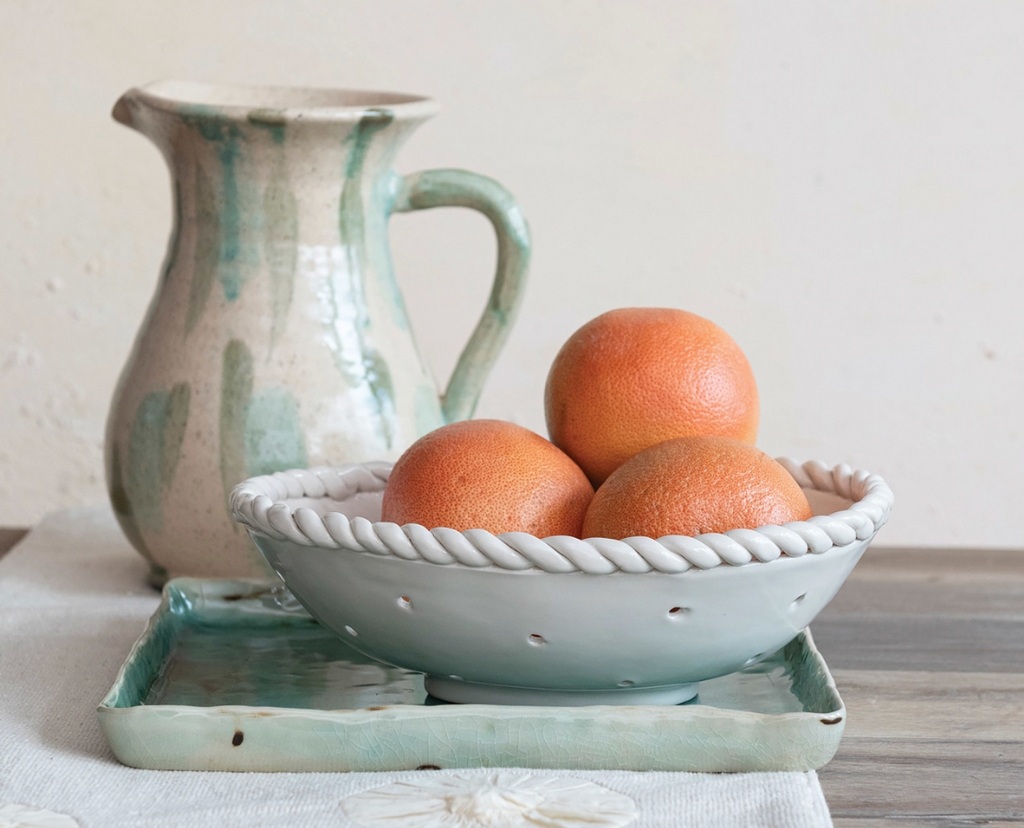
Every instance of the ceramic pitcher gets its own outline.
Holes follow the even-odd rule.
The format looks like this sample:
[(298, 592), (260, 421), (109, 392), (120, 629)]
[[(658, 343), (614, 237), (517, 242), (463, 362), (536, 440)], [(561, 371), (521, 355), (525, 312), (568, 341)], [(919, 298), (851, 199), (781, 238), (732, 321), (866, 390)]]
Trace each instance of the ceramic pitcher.
[[(113, 398), (106, 434), (106, 474), (113, 507), (127, 538), (150, 563), (155, 585), (175, 576), (235, 576), (269, 574), (263, 559), (228, 515), (226, 499), (232, 488), (246, 477), (284, 469), (397, 457), (415, 438), (448, 421), (469, 418), (519, 305), (530, 252), (528, 227), (511, 195), (492, 179), (459, 170), (432, 170), (402, 177), (392, 169), (396, 153), (411, 133), (437, 110), (431, 100), (403, 94), (162, 82), (128, 91), (115, 105), (113, 118), (147, 136), (161, 151), (172, 173), (174, 222), (159, 284)], [(391, 263), (386, 230), (391, 213), (458, 205), (484, 212), (498, 233), (498, 266), (488, 303), (443, 394), (439, 394), (417, 351)]]

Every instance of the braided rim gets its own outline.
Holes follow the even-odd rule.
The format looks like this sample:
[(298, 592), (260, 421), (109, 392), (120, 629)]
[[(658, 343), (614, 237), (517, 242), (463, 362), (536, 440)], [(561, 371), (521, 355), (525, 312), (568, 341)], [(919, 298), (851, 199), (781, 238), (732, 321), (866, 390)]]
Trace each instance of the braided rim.
[(590, 574), (665, 572), (680, 573), (695, 568), (706, 570), (722, 565), (740, 566), (754, 562), (768, 563), (784, 555), (791, 557), (822, 553), (872, 538), (889, 517), (894, 495), (882, 478), (843, 464), (830, 468), (815, 460), (799, 465), (785, 458), (778, 460), (803, 488), (832, 493), (855, 502), (848, 509), (802, 521), (696, 536), (635, 537), (619, 540), (558, 536), (541, 539), (526, 533), (512, 532), (495, 535), (479, 528), (462, 532), (449, 528), (427, 529), (420, 525), (370, 521), (360, 517), (351, 519), (336, 511), (321, 516), (308, 507), (291, 508), (284, 499), (310, 498), (340, 501), (359, 493), (382, 492), (393, 464), (380, 462), (279, 472), (246, 480), (231, 491), (230, 506), (234, 520), (258, 534), (304, 546), (367, 553), (441, 565), (461, 565), (476, 568), (495, 566), (509, 570), (539, 569), (553, 573), (581, 571)]

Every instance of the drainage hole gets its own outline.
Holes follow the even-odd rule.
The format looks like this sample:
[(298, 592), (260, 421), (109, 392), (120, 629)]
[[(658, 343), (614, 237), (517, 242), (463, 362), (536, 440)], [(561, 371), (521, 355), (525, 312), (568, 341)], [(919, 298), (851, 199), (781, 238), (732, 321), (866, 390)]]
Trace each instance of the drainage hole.
[(681, 607), (677, 606), (670, 609), (668, 615), (672, 618), (680, 618), (691, 610), (687, 607)]
[(358, 636), (358, 633), (350, 626), (346, 625), (344, 628), (347, 633), (352, 636)]
[(398, 599), (397, 603), (400, 608), (408, 610), (412, 608), (412, 603), (408, 597), (403, 596)]
[(807, 595), (805, 592), (794, 599), (791, 605), (793, 608), (799, 605), (806, 599)]
[(744, 663), (744, 667), (749, 666), (753, 664), (761, 659), (765, 656), (765, 653), (760, 653), (747, 659)]
[(537, 634), (531, 634), (528, 638), (528, 643), (533, 646), (539, 646), (543, 645), (547, 643), (545, 639), (541, 635)]
[(635, 682), (631, 680), (623, 680), (618, 683), (618, 686), (623, 687), (629, 687), (634, 686)]

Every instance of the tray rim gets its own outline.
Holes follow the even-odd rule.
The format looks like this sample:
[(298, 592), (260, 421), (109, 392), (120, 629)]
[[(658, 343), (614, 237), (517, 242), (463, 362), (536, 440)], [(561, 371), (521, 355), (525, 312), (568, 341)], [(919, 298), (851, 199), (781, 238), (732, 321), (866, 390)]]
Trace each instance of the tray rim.
[[(641, 705), (545, 706), (519, 706), (490, 704), (394, 705), (366, 708), (315, 709), (241, 705), (147, 705), (135, 699), (133, 704), (120, 704), (133, 670), (144, 669), (139, 663), (161, 628), (182, 612), (174, 608), (176, 602), (187, 601), (191, 606), (186, 612), (210, 611), (208, 602), (220, 600), (227, 610), (230, 605), (222, 599), (239, 593), (243, 600), (276, 588), (287, 590), (283, 583), (262, 579), (218, 579), (176, 578), (165, 584), (161, 601), (121, 665), (111, 687), (96, 709), (100, 725), (120, 762), (138, 767), (166, 767), (159, 764), (139, 764), (136, 750), (127, 755), (118, 732), (123, 723), (154, 715), (216, 720), (260, 717), (265, 720), (301, 719), (339, 726), (438, 719), (445, 720), (475, 717), (493, 720), (534, 719), (649, 724), (654, 721), (664, 724), (704, 721), (733, 722), (748, 726), (827, 725), (828, 738), (819, 752), (824, 761), (797, 767), (764, 767), (771, 770), (808, 770), (820, 768), (834, 756), (845, 729), (846, 708), (827, 664), (816, 646), (809, 627), (799, 632), (785, 647), (798, 643), (823, 681), (824, 702), (833, 709), (820, 712), (800, 711), (773, 713), (720, 708), (705, 704), (668, 706)], [(215, 766), (201, 769), (233, 770), (237, 768)], [(583, 763), (577, 769), (591, 767)]]

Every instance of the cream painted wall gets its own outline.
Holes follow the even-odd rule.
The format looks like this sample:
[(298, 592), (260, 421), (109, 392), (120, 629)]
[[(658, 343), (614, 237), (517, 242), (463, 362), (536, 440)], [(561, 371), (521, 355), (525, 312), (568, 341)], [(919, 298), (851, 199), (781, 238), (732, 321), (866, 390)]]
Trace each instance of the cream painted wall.
[[(897, 511), (882, 536), (887, 543), (1024, 547), (1024, 531), (1014, 515), (1024, 483), (1021, 413), (1024, 402), (1024, 5), (1016, 0), (866, 0), (854, 3), (663, 0), (632, 3), (538, 0), (498, 3), (439, 0), (430, 3), (188, 0), (164, 3), (4, 0), (0, 10), (0, 523), (29, 524), (48, 509), (104, 500), (100, 449), (107, 402), (153, 289), (170, 224), (169, 187), (161, 159), (143, 138), (111, 122), (108, 109), (126, 87), (162, 77), (396, 89), (439, 97), (445, 112), (415, 137), (401, 159), (401, 169), (457, 165), (494, 175), (517, 194), (534, 229), (534, 269), (518, 325), (487, 387), (478, 415), (508, 418), (543, 431), (541, 399), (546, 367), (565, 337), (589, 318), (618, 305), (670, 305), (704, 314), (729, 330), (751, 358), (762, 393), (761, 447), (773, 454), (848, 463), (885, 474), (897, 494)], [(422, 349), (439, 377), (446, 377), (487, 293), (495, 246), (483, 219), (464, 211), (433, 211), (392, 221), (395, 261)]]

